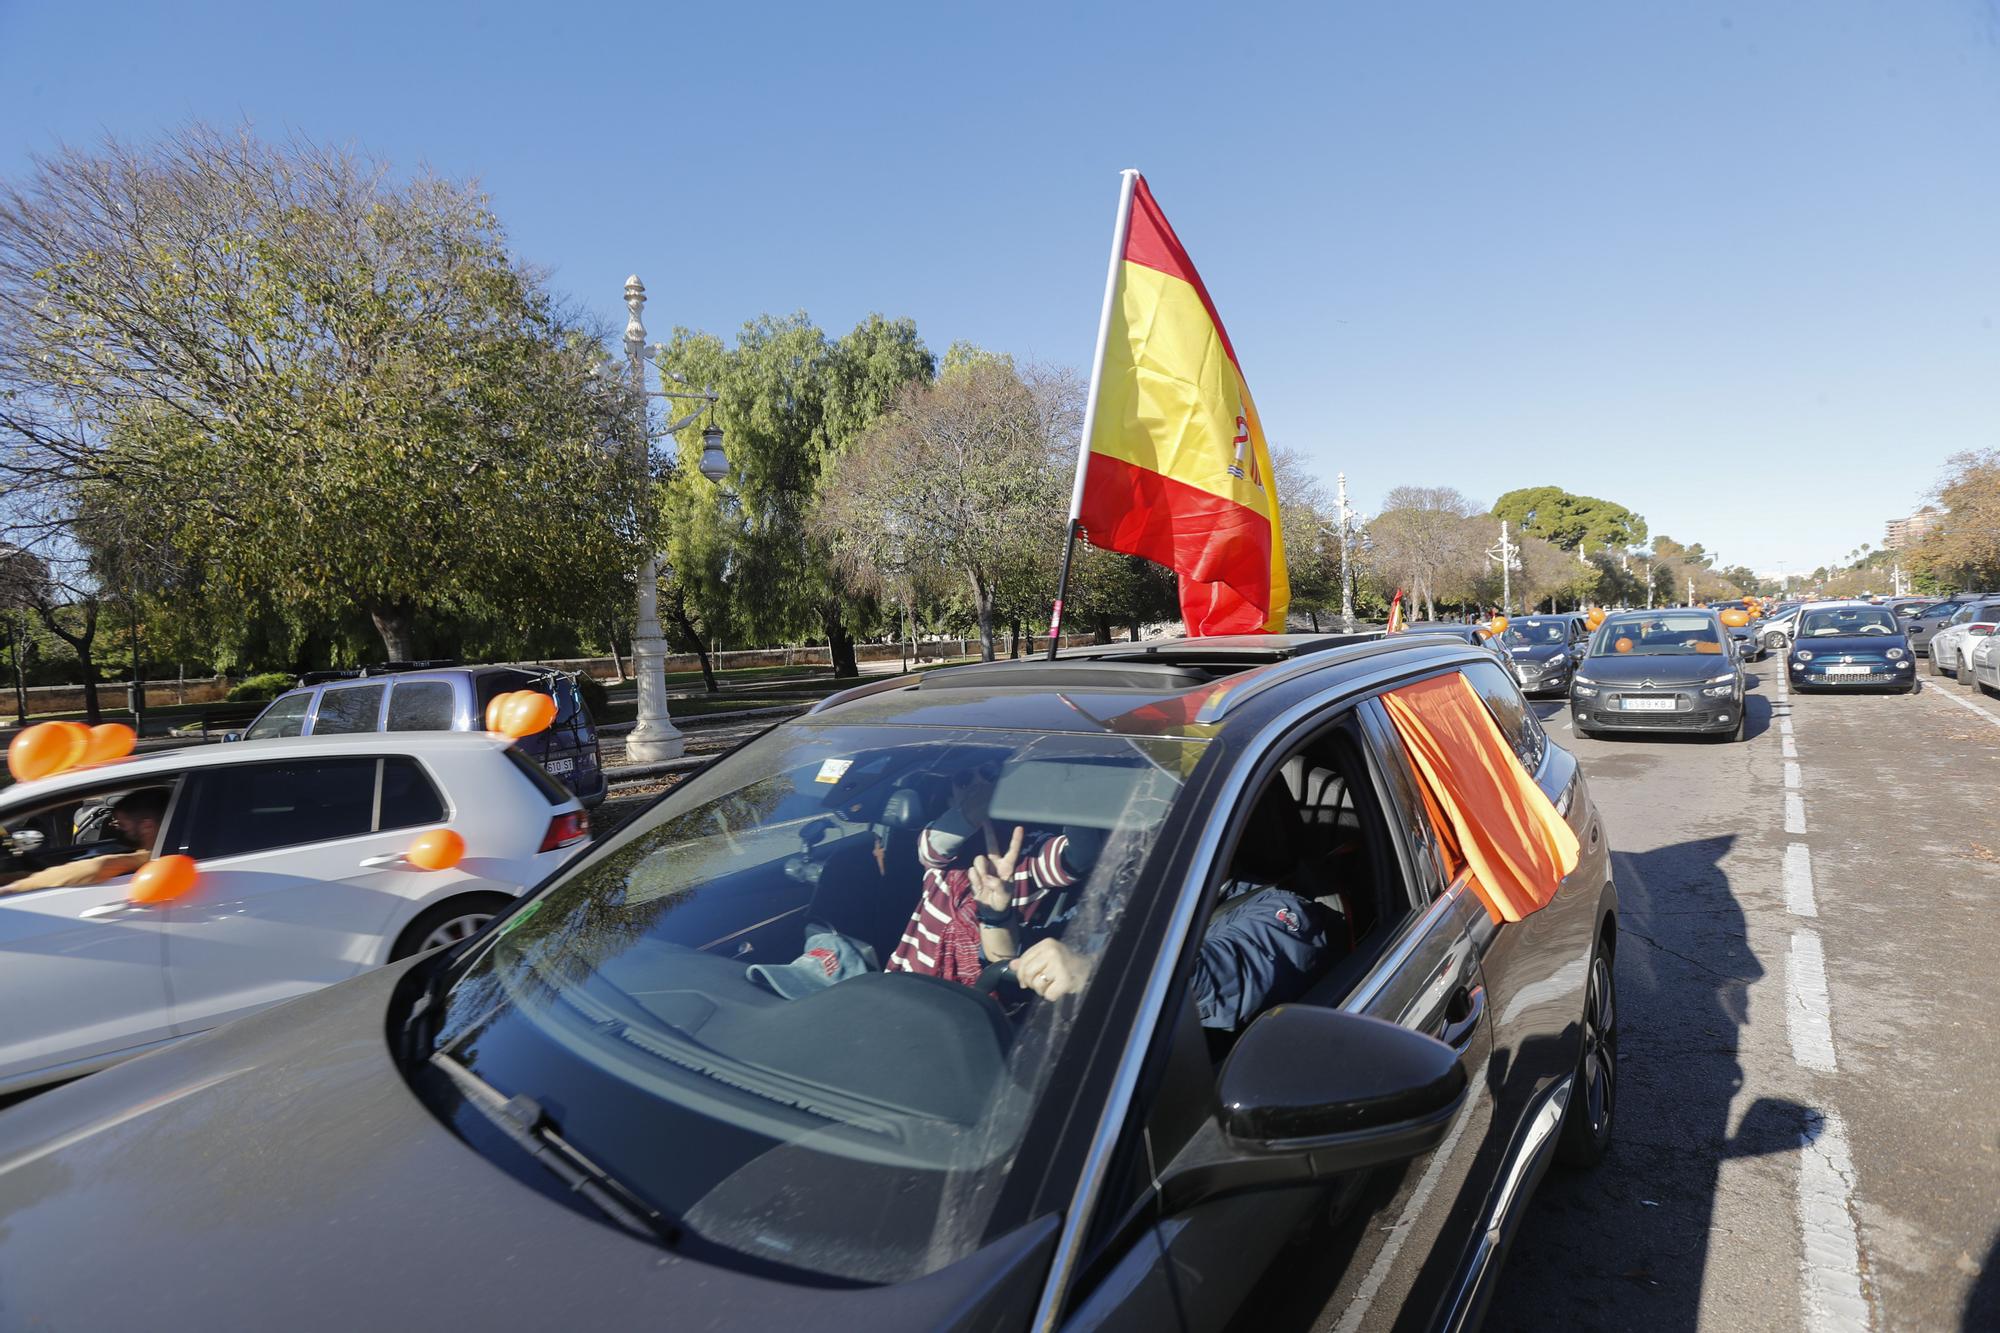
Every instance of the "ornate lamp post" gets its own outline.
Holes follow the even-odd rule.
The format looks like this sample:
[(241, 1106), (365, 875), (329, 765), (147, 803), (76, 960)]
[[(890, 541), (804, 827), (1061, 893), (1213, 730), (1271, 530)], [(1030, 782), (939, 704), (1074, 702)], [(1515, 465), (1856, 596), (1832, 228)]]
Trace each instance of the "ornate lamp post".
[[(632, 663), (637, 689), (637, 722), (627, 739), (626, 754), (633, 762), (654, 762), (681, 757), (685, 749), (685, 738), (670, 720), (663, 666), (667, 647), (658, 616), (659, 556), (651, 551), (642, 558), (637, 573), (637, 591)], [(636, 467), (650, 477), (652, 438), (648, 405), (651, 397), (698, 400), (700, 406), (667, 426), (663, 434), (670, 436), (694, 422), (714, 404), (717, 396), (711, 391), (680, 393), (647, 390), (644, 367), (648, 349), (642, 317), (646, 288), (635, 273), (625, 284), (625, 300), (630, 314), (624, 338), (638, 422), (634, 445)], [(698, 468), (706, 479), (717, 483), (729, 473), (720, 427), (710, 424), (703, 432), (703, 452)]]

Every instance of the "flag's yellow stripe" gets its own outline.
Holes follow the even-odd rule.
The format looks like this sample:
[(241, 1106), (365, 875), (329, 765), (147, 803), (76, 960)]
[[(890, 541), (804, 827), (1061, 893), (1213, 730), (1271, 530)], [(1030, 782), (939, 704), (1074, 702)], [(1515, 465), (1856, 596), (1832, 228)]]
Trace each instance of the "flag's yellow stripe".
[[(1253, 403), (1197, 291), (1184, 280), (1129, 261), (1123, 264), (1106, 351), (1091, 449), (1242, 505), (1276, 523), (1268, 455)], [(1239, 415), (1251, 434), (1242, 452), (1241, 477), (1231, 473), (1238, 460)], [(1273, 565), (1280, 581), (1284, 571), (1281, 556)]]

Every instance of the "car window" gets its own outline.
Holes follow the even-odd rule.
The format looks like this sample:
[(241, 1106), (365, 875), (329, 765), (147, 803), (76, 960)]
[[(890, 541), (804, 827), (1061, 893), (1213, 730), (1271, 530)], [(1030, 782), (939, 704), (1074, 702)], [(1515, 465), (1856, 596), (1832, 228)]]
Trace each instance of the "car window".
[(186, 849), (198, 859), (225, 857), (356, 836), (373, 828), (378, 760), (366, 757), (341, 757), (244, 764), (198, 770), (191, 775), (195, 805)]
[(376, 732), (379, 725), (381, 705), (386, 686), (379, 684), (330, 688), (323, 691), (313, 726), (313, 734), (318, 735)]
[(451, 683), (444, 681), (397, 681), (391, 691), (387, 727), (389, 731), (451, 730), (455, 722), (455, 693)]
[(1502, 642), (1511, 647), (1556, 644), (1563, 644), (1570, 636), (1571, 621), (1554, 618), (1523, 618), (1511, 621), (1501, 637)]
[(1668, 655), (1684, 655), (1690, 653), (1719, 653), (1723, 650), (1712, 613), (1662, 611), (1623, 615), (1606, 620), (1595, 635), (1589, 655), (1593, 657)]
[(1481, 662), (1461, 666), (1461, 672), (1486, 704), (1489, 711), (1519, 758), (1526, 772), (1532, 776), (1538, 772), (1546, 749), (1546, 734), (1509, 673), (1495, 665)]
[[(1027, 1200), (997, 1185), (1010, 1172), (1047, 1172), (1050, 1139), (1026, 1131), (1040, 1111), (1059, 1116), (1097, 1042), (1068, 1040), (1120, 1001), (1092, 979), (1135, 967), (1151, 909), (1127, 912), (1135, 890), (1157, 873), (1153, 853), (1205, 744), (1162, 722), (1169, 735), (1053, 734), (812, 720), (784, 724), (683, 783), (567, 872), (460, 962), (443, 994), (432, 1060), (464, 1065), (493, 1085), (561, 1107), (561, 1136), (704, 1244), (704, 1256), (870, 1282), (897, 1282), (951, 1263), (1026, 1220)], [(986, 975), (967, 871), (990, 821), (1004, 856), (1017, 835), (1011, 930), (1031, 949), (1081, 960), (1061, 998), (1038, 998)], [(791, 1190), (784, 1209), (770, 1207), (784, 1180), (839, 1181), (838, 1188)], [(856, 1198), (896, 1198), (896, 1208), (856, 1210)], [(660, 1153), (661, 1141), (697, 1145), (688, 1152)]]
[(1866, 636), (1899, 634), (1899, 629), (1892, 615), (1879, 607), (1863, 606), (1859, 607), (1832, 607), (1806, 611), (1801, 619), (1799, 633), (1801, 638), (1862, 635)]
[[(115, 804), (140, 792), (148, 793), (164, 825), (170, 815), (177, 776), (156, 774), (146, 779), (82, 790), (71, 789), (55, 797), (17, 807), (0, 816), (0, 886), (12, 885), (28, 877), (79, 860), (140, 850), (155, 851), (156, 847), (135, 848), (120, 832), (112, 816)], [(92, 881), (64, 878), (61, 883), (50, 882), (45, 887), (64, 887)]]
[(435, 784), (419, 762), (407, 756), (391, 756), (381, 760), (379, 814), (375, 825), (378, 831), (443, 822), (447, 817), (445, 801)]
[(279, 697), (261, 714), (245, 732), (244, 739), (250, 740), (297, 736), (302, 733), (305, 718), (313, 701), (313, 692), (307, 691)]

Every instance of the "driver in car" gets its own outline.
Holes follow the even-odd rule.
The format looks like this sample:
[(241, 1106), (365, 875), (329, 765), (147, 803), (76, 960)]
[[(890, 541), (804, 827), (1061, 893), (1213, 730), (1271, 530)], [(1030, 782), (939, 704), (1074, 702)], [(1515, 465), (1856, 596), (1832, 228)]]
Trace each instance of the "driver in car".
[(161, 788), (147, 788), (127, 793), (112, 805), (112, 820), (119, 841), (136, 850), (82, 858), (39, 870), (0, 884), (0, 894), (97, 884), (121, 875), (133, 873), (150, 860), (167, 806), (168, 791)]
[[(1030, 836), (1017, 824), (1004, 849), (985, 812), (998, 771), (990, 766), (953, 780), (958, 804), (926, 829), (918, 851), (925, 868), (924, 893), (886, 970), (913, 971), (974, 985), (987, 964), (1006, 962), (1020, 985), (1048, 1001), (1081, 991), (1095, 960), (1057, 937), (1063, 922), (1045, 909), (1051, 893), (1086, 879), (1103, 847), (1104, 832), (1086, 827)], [(1336, 939), (1344, 939), (1339, 916), (1327, 906), (1280, 886), (1238, 873), (1225, 887), (1196, 959), (1192, 991), (1203, 1027), (1236, 1032), (1265, 1009), (1302, 995), (1337, 955)], [(988, 850), (968, 856), (976, 832)]]

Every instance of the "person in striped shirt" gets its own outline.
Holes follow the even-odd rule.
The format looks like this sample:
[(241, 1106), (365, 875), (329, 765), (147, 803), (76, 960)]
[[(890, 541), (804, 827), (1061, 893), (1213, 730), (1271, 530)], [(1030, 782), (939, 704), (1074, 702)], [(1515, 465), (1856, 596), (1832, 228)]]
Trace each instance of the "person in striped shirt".
[(987, 964), (1012, 960), (1058, 925), (1053, 919), (1054, 895), (1086, 878), (1103, 838), (1094, 829), (1031, 833), (1016, 824), (1004, 846), (986, 811), (998, 769), (988, 765), (952, 779), (956, 805), (924, 828), (916, 851), (924, 871), (922, 894), (885, 969), (931, 975), (971, 986)]

